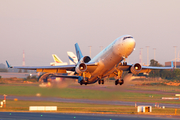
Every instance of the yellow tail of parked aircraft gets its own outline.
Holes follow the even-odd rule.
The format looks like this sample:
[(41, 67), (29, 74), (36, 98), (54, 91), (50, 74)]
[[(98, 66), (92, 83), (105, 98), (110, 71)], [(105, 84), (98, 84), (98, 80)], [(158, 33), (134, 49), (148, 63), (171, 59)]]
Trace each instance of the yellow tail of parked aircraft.
[(54, 60), (54, 62), (51, 62), (50, 65), (53, 66), (65, 65), (69, 65), (68, 64), (67, 62), (63, 62), (56, 54), (52, 54), (52, 56)]
[[(136, 43), (134, 38), (130, 35), (125, 35), (116, 39), (103, 50), (93, 58), (92, 59), (88, 56), (83, 56), (83, 55), (77, 43), (75, 45), (76, 53), (78, 60), (78, 62), (74, 65), (51, 66), (41, 66), (35, 67), (21, 66), (10, 66), (8, 62), (6, 61), (8, 68), (14, 68), (30, 70), (35, 70), (38, 72), (42, 72), (53, 73), (57, 77), (71, 78), (78, 79), (79, 85), (86, 84), (84, 85), (91, 84), (98, 82), (100, 84), (104, 84), (104, 78), (106, 77), (111, 78), (109, 77), (114, 77), (116, 78), (115, 83), (115, 85), (121, 85), (125, 82), (122, 77), (123, 72), (126, 71), (133, 74), (145, 73), (149, 73), (151, 70), (168, 69), (172, 69), (174, 68), (173, 63), (171, 63), (171, 67), (162, 67), (142, 66), (141, 64), (137, 63), (133, 64), (129, 64), (126, 62), (126, 58), (135, 50), (135, 47)], [(75, 75), (62, 75), (64, 74), (59, 75), (56, 73), (67, 73), (67, 71), (73, 71)]]

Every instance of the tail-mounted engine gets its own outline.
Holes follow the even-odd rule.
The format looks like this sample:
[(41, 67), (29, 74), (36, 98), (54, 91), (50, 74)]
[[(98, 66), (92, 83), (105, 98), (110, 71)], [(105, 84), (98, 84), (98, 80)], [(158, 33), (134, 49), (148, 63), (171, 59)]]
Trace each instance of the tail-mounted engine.
[(140, 72), (142, 68), (140, 64), (138, 63), (135, 64), (131, 66), (133, 67), (130, 68), (130, 72), (134, 74), (139, 74), (139, 72)]
[(79, 65), (78, 63), (75, 69), (76, 73), (81, 73), (86, 71), (87, 69), (87, 67), (85, 63), (80, 63)]
[(82, 73), (86, 71), (87, 69), (87, 65), (84, 63), (88, 63), (91, 59), (89, 56), (86, 56), (82, 57), (76, 66), (75, 70), (77, 74), (78, 73)]
[(89, 56), (85, 56), (81, 58), (79, 62), (82, 63), (88, 63), (91, 59)]

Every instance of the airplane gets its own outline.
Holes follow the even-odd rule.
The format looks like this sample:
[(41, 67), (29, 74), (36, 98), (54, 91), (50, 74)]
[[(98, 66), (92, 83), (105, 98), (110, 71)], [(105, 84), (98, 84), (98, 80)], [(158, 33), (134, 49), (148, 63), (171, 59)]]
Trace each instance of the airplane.
[(65, 65), (69, 65), (68, 64), (67, 62), (62, 62), (61, 58), (60, 60), (59, 58), (56, 54), (52, 54), (52, 56), (54, 60), (54, 62), (51, 62), (50, 65), (53, 66)]
[(98, 82), (100, 84), (104, 84), (104, 78), (107, 77), (116, 77), (115, 84), (116, 85), (121, 85), (125, 82), (122, 78), (123, 71), (130, 71), (128, 72), (136, 75), (140, 73), (148, 73), (152, 70), (167, 69), (172, 69), (174, 68), (173, 63), (171, 63), (171, 67), (162, 67), (142, 66), (141, 64), (137, 63), (133, 64), (129, 64), (126, 62), (126, 58), (135, 50), (135, 47), (136, 43), (134, 38), (130, 35), (124, 35), (116, 39), (109, 45), (92, 59), (88, 56), (83, 56), (83, 55), (79, 47), (78, 43), (75, 44), (76, 54), (78, 59), (78, 63), (76, 65), (72, 65), (52, 66), (40, 66), (36, 67), (16, 66), (10, 66), (8, 62), (6, 61), (8, 68), (14, 68), (31, 70), (35, 70), (38, 72), (56, 73), (66, 73), (66, 71), (71, 71), (75, 72), (75, 74), (70, 76), (68, 75), (59, 75), (57, 74), (57, 77), (71, 78), (78, 79), (78, 83), (81, 85), (86, 84), (84, 85), (91, 84)]
[[(68, 64), (67, 62), (62, 62), (62, 61), (56, 54), (52, 54), (52, 56), (54, 60), (54, 62), (51, 62), (50, 65), (53, 66), (65, 65), (69, 65)], [(68, 54), (69, 62), (72, 66), (72, 64), (77, 64), (78, 61), (76, 55), (72, 52), (68, 51), (67, 54)]]
[[(49, 64), (52, 66), (57, 66), (64, 65), (68, 65), (68, 63), (66, 62), (62, 62), (56, 54), (52, 54), (52, 56), (54, 60), (55, 61)], [(68, 56), (70, 65), (72, 65), (77, 64), (78, 60), (77, 61), (77, 56), (72, 52), (69, 51), (67, 52)], [(70, 75), (73, 75), (75, 73), (72, 71), (68, 71), (66, 72)]]
[(68, 54), (69, 62), (72, 66), (72, 64), (77, 64), (78, 63), (77, 56), (72, 52), (68, 51), (67, 54)]

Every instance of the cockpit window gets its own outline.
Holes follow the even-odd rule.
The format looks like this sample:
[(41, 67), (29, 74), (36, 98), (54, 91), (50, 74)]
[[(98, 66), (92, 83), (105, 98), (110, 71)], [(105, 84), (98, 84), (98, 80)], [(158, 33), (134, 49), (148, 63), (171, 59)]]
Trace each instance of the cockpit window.
[(131, 36), (127, 36), (129, 37), (124, 37), (123, 40), (127, 39), (128, 38), (134, 38)]

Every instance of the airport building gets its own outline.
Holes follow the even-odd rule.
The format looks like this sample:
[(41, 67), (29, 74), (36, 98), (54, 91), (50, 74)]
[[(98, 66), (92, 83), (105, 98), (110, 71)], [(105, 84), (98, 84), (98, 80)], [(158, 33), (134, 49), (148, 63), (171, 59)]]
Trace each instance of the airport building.
[[(165, 62), (165, 67), (170, 67), (171, 66), (171, 62)], [(178, 61), (176, 61), (176, 68), (179, 68), (180, 70), (180, 62)], [(175, 65), (175, 60), (173, 63), (174, 67)]]

